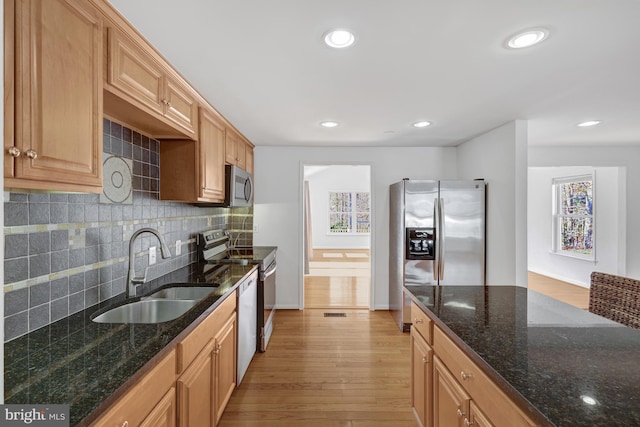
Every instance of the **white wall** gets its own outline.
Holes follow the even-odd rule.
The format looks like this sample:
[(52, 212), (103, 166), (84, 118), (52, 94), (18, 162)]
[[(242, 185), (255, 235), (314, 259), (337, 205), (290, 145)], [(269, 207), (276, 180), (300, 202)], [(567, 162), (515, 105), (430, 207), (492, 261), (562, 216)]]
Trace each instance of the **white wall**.
[(626, 211), (620, 213), (621, 217), (619, 221), (623, 224), (626, 230), (626, 238), (619, 240), (619, 253), (626, 247), (626, 258), (623, 265), (618, 265), (618, 270), (626, 268), (626, 276), (640, 279), (640, 245), (636, 244), (640, 237), (640, 221), (636, 220), (640, 207), (640, 189), (638, 185), (640, 181), (640, 145), (623, 147), (610, 147), (604, 143), (600, 146), (564, 147), (530, 147), (528, 158), (530, 167), (569, 166), (584, 166), (603, 167), (607, 166), (624, 167), (626, 171)]
[(329, 192), (370, 192), (370, 167), (362, 165), (328, 165), (326, 166), (305, 166), (305, 179), (309, 181), (312, 231), (312, 247), (322, 249), (336, 249), (357, 248), (368, 249), (370, 245), (370, 234), (332, 234), (328, 232), (329, 226), (329, 215), (328, 211), (329, 197)]
[[(624, 275), (625, 247), (620, 248), (617, 242), (625, 240), (625, 221), (619, 222), (626, 212), (625, 195), (625, 184), (626, 174), (624, 168), (610, 167), (599, 168), (583, 167), (548, 167), (544, 168), (529, 168), (528, 193), (528, 218), (529, 222), (528, 233), (528, 265), (530, 271), (589, 288), (591, 272), (595, 270), (615, 274)], [(595, 186), (594, 190), (596, 262), (559, 255), (552, 252), (552, 178), (583, 175), (595, 171)]]
[(254, 223), (259, 229), (254, 234), (254, 244), (259, 245), (278, 245), (277, 304), (278, 308), (302, 308), (302, 204), (303, 164), (328, 164), (347, 163), (371, 165), (372, 187), (372, 257), (373, 273), (372, 309), (388, 309), (388, 273), (389, 185), (406, 177), (414, 179), (451, 179), (456, 177), (456, 148), (413, 148), (329, 147), (325, 148), (279, 147), (266, 147), (256, 146), (255, 151), (255, 188)]
[(527, 245), (526, 241), (527, 231), (526, 205), (527, 157), (527, 122), (518, 120), (506, 124), (473, 139), (459, 146), (457, 152), (458, 178), (463, 179), (485, 178), (487, 185), (487, 194), (486, 257), (487, 267), (486, 276), (488, 285), (512, 285), (527, 286)]

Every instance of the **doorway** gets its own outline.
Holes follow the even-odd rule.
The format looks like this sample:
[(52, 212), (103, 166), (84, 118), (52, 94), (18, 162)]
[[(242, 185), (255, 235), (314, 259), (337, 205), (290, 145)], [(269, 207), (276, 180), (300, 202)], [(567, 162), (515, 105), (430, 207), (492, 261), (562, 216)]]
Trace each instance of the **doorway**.
[(304, 308), (364, 308), (369, 309), (371, 298), (371, 173), (369, 165), (304, 165), (303, 241), (304, 255), (303, 301)]

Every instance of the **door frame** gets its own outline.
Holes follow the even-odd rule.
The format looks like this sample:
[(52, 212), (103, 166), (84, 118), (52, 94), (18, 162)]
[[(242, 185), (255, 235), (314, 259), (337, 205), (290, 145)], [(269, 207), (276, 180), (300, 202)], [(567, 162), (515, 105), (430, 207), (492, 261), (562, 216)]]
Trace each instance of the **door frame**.
[(300, 219), (298, 246), (300, 257), (299, 269), (298, 273), (299, 281), (299, 304), (300, 310), (304, 310), (304, 246), (305, 242), (304, 227), (304, 217), (305, 211), (304, 194), (305, 166), (369, 166), (370, 215), (371, 231), (369, 237), (370, 269), (369, 306), (369, 310), (373, 311), (375, 308), (375, 272), (374, 268), (375, 262), (375, 248), (373, 244), (375, 240), (375, 204), (374, 169), (374, 165), (369, 162), (337, 161), (327, 162), (328, 161), (318, 162), (301, 161), (299, 172), (299, 221)]

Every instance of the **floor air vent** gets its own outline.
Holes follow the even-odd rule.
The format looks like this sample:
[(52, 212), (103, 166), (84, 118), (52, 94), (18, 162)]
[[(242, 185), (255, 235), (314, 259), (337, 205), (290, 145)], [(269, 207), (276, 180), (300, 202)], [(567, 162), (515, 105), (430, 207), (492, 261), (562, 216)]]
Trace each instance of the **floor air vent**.
[(346, 313), (340, 313), (342, 312), (334, 313), (326, 313), (325, 311), (324, 316), (325, 317), (346, 317)]

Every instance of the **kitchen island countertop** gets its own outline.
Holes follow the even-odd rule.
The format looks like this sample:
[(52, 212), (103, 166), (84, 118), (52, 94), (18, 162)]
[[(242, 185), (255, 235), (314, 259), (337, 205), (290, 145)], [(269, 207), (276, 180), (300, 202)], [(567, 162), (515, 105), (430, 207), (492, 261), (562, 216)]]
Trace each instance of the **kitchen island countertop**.
[(175, 346), (193, 327), (221, 303), (256, 266), (252, 265), (237, 265), (223, 266), (222, 281), (212, 267), (203, 263), (194, 263), (142, 285), (144, 289), (137, 294), (147, 294), (168, 284), (205, 283), (219, 283), (218, 287), (212, 287), (212, 293), (182, 316), (172, 321), (155, 324), (132, 324), (94, 323), (90, 317), (94, 312), (124, 299), (122, 294), (118, 296), (4, 344), (5, 358), (5, 403), (36, 404), (70, 404), (70, 425), (86, 425), (98, 415), (102, 409), (114, 401), (146, 371), (145, 365)]
[(535, 417), (541, 425), (605, 427), (640, 425), (640, 330), (635, 330), (525, 288), (512, 286), (413, 286), (404, 288), (408, 295), (432, 317), (436, 325), (445, 331), (516, 403)]

